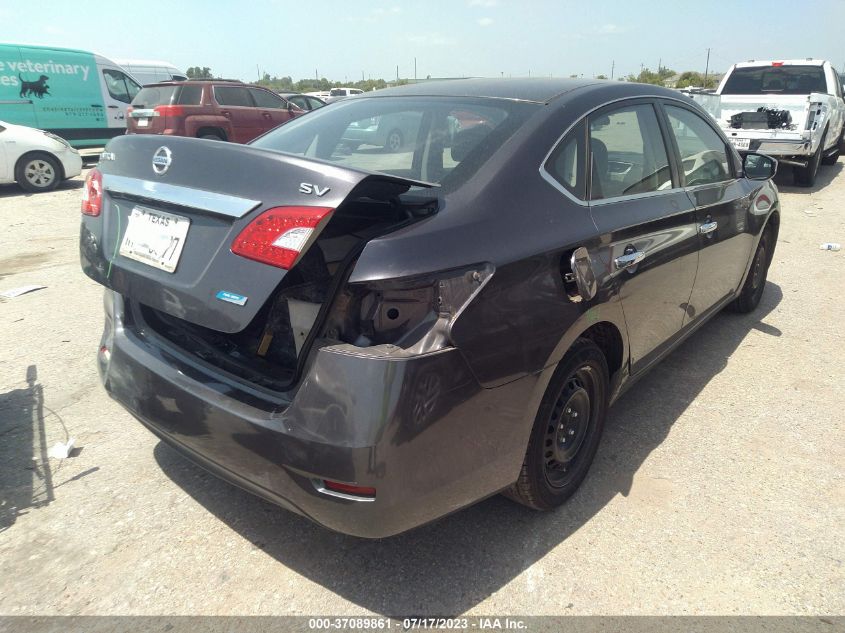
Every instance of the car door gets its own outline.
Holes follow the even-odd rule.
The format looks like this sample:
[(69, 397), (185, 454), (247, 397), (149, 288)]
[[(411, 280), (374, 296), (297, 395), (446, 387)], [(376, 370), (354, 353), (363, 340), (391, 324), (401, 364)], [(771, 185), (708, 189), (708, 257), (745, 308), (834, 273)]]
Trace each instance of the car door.
[(590, 167), (588, 185), (590, 211), (601, 238), (601, 255), (621, 299), (628, 333), (632, 375), (645, 369), (668, 347), (682, 328), (698, 264), (698, 244), (695, 209), (680, 184), (676, 168), (667, 149), (668, 132), (658, 115), (657, 104), (650, 100), (633, 100), (605, 107), (588, 116), (587, 129)]
[(247, 87), (235, 85), (230, 86), (214, 85), (213, 92), (215, 100), (220, 107), (220, 113), (230, 121), (233, 136), (230, 140), (240, 143), (245, 143), (257, 137), (264, 130), (264, 124)]
[(691, 321), (713, 309), (717, 309), (731, 298), (740, 285), (749, 261), (754, 243), (753, 224), (749, 222), (752, 186), (744, 179), (737, 178), (738, 167), (722, 136), (716, 131), (707, 118), (680, 102), (664, 102), (662, 106), (671, 133), (673, 150), (680, 166), (680, 175), (687, 194), (695, 209), (700, 253), (698, 271), (690, 299), (685, 322)]
[(267, 90), (259, 88), (250, 88), (249, 90), (256, 105), (259, 110), (262, 126), (262, 133), (290, 120), (292, 115), (288, 108), (287, 102), (277, 95)]

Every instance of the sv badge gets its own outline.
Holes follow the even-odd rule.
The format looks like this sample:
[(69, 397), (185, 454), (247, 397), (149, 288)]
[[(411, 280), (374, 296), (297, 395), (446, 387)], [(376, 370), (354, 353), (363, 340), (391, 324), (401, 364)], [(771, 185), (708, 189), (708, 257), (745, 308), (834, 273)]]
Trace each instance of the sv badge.
[(330, 191), (329, 187), (320, 188), (318, 185), (307, 183), (301, 183), (299, 187), (299, 192), (308, 195), (313, 194), (318, 197), (322, 197)]

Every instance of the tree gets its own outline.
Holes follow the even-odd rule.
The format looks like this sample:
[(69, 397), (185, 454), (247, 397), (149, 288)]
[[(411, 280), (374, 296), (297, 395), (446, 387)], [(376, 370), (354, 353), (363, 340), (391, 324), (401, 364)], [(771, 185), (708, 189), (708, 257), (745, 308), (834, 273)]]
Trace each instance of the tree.
[(655, 72), (647, 68), (643, 68), (639, 74), (640, 75), (629, 74), (626, 78), (627, 81), (657, 85), (663, 85), (664, 81), (677, 73), (673, 70), (664, 67)]
[(675, 87), (678, 88), (694, 87), (707, 88), (715, 88), (717, 84), (716, 80), (712, 74), (707, 77), (707, 81), (705, 82), (703, 74), (695, 71), (686, 71), (681, 74)]
[(601, 74), (597, 76), (596, 75), (596, 79), (598, 79), (605, 80), (609, 78), (606, 75), (602, 74)]
[(209, 67), (197, 67), (189, 67), (186, 72), (187, 76), (191, 79), (212, 79), (213, 75)]

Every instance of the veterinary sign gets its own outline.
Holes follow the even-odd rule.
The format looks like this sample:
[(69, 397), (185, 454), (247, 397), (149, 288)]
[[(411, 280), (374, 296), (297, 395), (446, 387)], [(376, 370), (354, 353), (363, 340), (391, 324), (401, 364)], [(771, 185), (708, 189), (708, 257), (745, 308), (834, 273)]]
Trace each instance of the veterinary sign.
[(75, 50), (7, 45), (0, 44), (0, 119), (50, 130), (65, 136), (67, 130), (77, 130), (107, 127), (103, 90), (98, 73), (98, 64), (93, 54)]

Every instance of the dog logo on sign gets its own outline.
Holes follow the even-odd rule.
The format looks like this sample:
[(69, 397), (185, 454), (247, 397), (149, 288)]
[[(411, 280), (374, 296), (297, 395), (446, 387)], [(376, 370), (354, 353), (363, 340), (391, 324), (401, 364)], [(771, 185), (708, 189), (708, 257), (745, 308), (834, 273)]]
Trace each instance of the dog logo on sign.
[(46, 95), (51, 96), (47, 82), (49, 77), (42, 74), (36, 81), (26, 81), (19, 73), (18, 76), (21, 82), (21, 89), (19, 95), (22, 99), (28, 96), (37, 96), (40, 100)]

